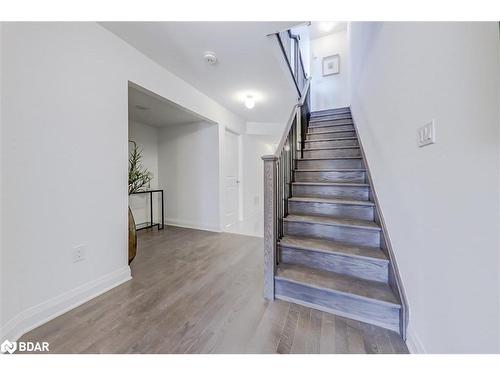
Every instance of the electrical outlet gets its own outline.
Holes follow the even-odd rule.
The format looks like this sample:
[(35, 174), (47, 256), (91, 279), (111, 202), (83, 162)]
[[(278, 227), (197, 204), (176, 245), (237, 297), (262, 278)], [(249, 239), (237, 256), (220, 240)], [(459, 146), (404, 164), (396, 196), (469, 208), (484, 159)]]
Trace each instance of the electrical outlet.
[(435, 143), (435, 121), (433, 120), (428, 123), (418, 128), (417, 133), (417, 147), (421, 147)]
[(86, 259), (86, 250), (84, 245), (81, 245), (73, 247), (73, 254), (72, 252), (73, 263), (75, 263), (83, 261)]

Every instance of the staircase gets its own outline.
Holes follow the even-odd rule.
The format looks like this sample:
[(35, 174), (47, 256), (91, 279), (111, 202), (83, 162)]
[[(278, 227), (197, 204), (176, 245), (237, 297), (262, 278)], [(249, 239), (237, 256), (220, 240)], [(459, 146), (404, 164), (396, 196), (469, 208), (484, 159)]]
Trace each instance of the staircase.
[(285, 199), (287, 205), (282, 221), (282, 233), (277, 237), (276, 258), (276, 269), (274, 275), (274, 297), (280, 299), (369, 323), (399, 332), (402, 306), (398, 296), (389, 285), (390, 263), (386, 252), (381, 249), (383, 240), (380, 226), (377, 219), (376, 206), (372, 200), (363, 158), (349, 108), (336, 109), (311, 113), (303, 151), (298, 150), (291, 179), (291, 195)]

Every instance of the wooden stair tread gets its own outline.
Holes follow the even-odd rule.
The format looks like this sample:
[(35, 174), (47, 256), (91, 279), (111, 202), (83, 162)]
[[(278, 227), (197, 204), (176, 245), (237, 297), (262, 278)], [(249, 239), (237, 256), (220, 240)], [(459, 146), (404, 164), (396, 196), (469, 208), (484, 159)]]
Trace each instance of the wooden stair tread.
[(307, 181), (296, 181), (291, 183), (293, 184), (291, 185), (300, 185), (321, 186), (327, 186), (331, 185), (335, 186), (346, 186), (363, 187), (367, 187), (370, 185), (366, 183), (350, 182), (338, 181), (334, 181), (316, 182)]
[(380, 231), (381, 229), (379, 225), (373, 221), (354, 219), (341, 218), (324, 216), (301, 215), (295, 214), (291, 214), (282, 219), (287, 222), (303, 222), (313, 224), (317, 224), (335, 226), (347, 227), (354, 228), (377, 231)]
[(297, 169), (293, 169), (297, 172), (366, 172), (366, 168), (322, 168), (324, 169), (318, 168), (311, 168), (313, 169), (304, 168), (298, 169), (300, 168), (295, 168)]
[(295, 196), (287, 199), (288, 201), (297, 202), (313, 202), (318, 203), (339, 204), (352, 205), (367, 206), (374, 207), (374, 203), (371, 201), (361, 200), (342, 198), (332, 198), (310, 197)]
[[(359, 146), (352, 145), (350, 146), (339, 146), (325, 147), (321, 147), (304, 149), (303, 151), (309, 151), (326, 150), (330, 150), (349, 149), (358, 149), (361, 147)], [(300, 150), (297, 151), (300, 152)]]
[[(353, 123), (352, 118), (348, 118), (326, 119), (320, 118), (322, 119), (314, 120), (310, 120), (309, 123), (309, 127), (317, 128), (318, 127), (331, 127), (340, 126), (353, 125)], [(330, 122), (335, 122), (333, 121), (338, 121), (338, 123), (332, 123)]]
[(350, 132), (354, 132), (354, 129), (350, 130), (334, 130), (318, 132), (312, 132), (314, 133), (308, 132), (307, 135), (311, 135), (328, 134), (343, 133)]
[(362, 159), (362, 156), (335, 156), (330, 157), (326, 157), (308, 158), (301, 158), (295, 159), (299, 161), (306, 160), (304, 161), (311, 160), (327, 160), (346, 159)]
[(309, 121), (304, 155), (312, 157), (297, 158), (293, 170), (298, 179), (306, 181), (291, 181), (293, 196), (288, 198), (289, 214), (282, 219), (285, 234), (277, 243), (281, 258), (274, 277), (277, 298), (373, 324), (399, 332), (402, 308), (399, 296), (390, 286), (390, 260), (382, 248), (383, 238), (380, 225), (374, 221), (376, 204), (368, 199), (371, 186), (363, 179), (367, 171), (364, 158), (360, 153), (359, 139), (349, 107), (340, 108), (313, 112)]
[(337, 108), (333, 108), (315, 111), (313, 111), (311, 112), (311, 116), (324, 115), (324, 113), (329, 113), (327, 114), (336, 113), (346, 112), (350, 113), (350, 107), (341, 107)]
[(400, 303), (388, 285), (384, 283), (365, 280), (328, 271), (309, 268), (304, 266), (289, 264), (280, 264), (277, 269), (275, 279), (296, 283), (314, 288), (350, 295), (354, 297), (371, 300), (371, 301), (396, 307), (400, 307)]
[(315, 115), (316, 114), (328, 112), (341, 111), (350, 111), (350, 107), (348, 106), (344, 107), (331, 108), (322, 110), (313, 111), (312, 110), (311, 115)]
[[(342, 137), (323, 139), (316, 139), (310, 140), (312, 139), (306, 139), (305, 142), (320, 142), (331, 141), (350, 140), (357, 140), (357, 137), (355, 136), (351, 136), (347, 137)], [(315, 134), (322, 134), (320, 133), (312, 133)]]
[(329, 240), (297, 236), (286, 235), (279, 240), (279, 244), (283, 246), (304, 250), (322, 252), (358, 257), (374, 259), (380, 260), (388, 262), (388, 260), (386, 256), (380, 248), (375, 248), (345, 244)]
[(342, 116), (347, 117), (345, 116), (349, 116), (349, 118), (352, 118), (352, 114), (349, 112), (340, 112), (336, 113), (331, 113), (318, 115), (312, 116), (311, 114), (310, 119), (310, 121), (320, 121), (324, 119), (330, 119), (334, 120), (339, 117)]

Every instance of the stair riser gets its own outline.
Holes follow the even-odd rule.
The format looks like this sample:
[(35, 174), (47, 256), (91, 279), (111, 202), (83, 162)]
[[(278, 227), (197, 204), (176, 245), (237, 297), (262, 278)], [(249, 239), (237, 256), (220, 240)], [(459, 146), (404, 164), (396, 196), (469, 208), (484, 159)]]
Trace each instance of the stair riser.
[(352, 121), (352, 117), (350, 113), (340, 113), (336, 114), (330, 114), (328, 115), (311, 117), (310, 120), (312, 123), (324, 121), (335, 121), (348, 120)]
[(345, 181), (350, 182), (354, 182), (365, 183), (365, 172), (303, 172), (295, 171), (295, 181), (300, 182), (306, 182), (310, 181), (319, 182)]
[(275, 284), (275, 288), (276, 298), (306, 306), (349, 318), (358, 320), (392, 330), (398, 332), (399, 330), (399, 308), (385, 305), (333, 291), (329, 291), (299, 284), (288, 281), (276, 279)]
[(380, 247), (380, 232), (378, 231), (360, 228), (356, 228), (332, 225), (328, 225), (316, 223), (300, 222), (290, 222), (284, 221), (284, 234), (308, 237), (312, 237), (326, 239), (348, 244), (363, 246)]
[(309, 126), (308, 131), (309, 133), (313, 133), (331, 131), (338, 131), (342, 130), (347, 131), (354, 131), (354, 128), (352, 124), (334, 125), (335, 124), (325, 123), (321, 123), (314, 126), (312, 125)]
[(364, 168), (362, 159), (333, 159), (329, 160), (297, 160), (298, 169), (353, 169)]
[(311, 149), (318, 148), (331, 147), (352, 146), (359, 146), (358, 140), (356, 139), (347, 139), (345, 140), (329, 140), (321, 141), (309, 142), (305, 142), (305, 149)]
[(314, 150), (303, 150), (303, 158), (312, 158), (333, 157), (356, 156), (361, 156), (360, 148), (344, 148), (342, 149), (336, 149)]
[(356, 135), (355, 131), (339, 131), (341, 132), (337, 132), (315, 133), (308, 133), (307, 136), (307, 140), (311, 140), (330, 139), (338, 138), (351, 137), (355, 137)]
[(311, 113), (311, 118), (320, 117), (327, 115), (336, 114), (340, 114), (351, 113), (349, 107), (345, 107), (343, 108), (329, 109), (325, 110), (315, 111)]
[(388, 283), (388, 262), (383, 260), (367, 259), (359, 257), (346, 256), (335, 254), (291, 248), (279, 245), (280, 256), (279, 258), (281, 263), (296, 264), (316, 269), (320, 269), (337, 273), (356, 277), (368, 280)]
[(325, 186), (315, 185), (292, 185), (292, 196), (311, 197), (336, 198), (347, 198), (363, 200), (369, 200), (369, 186), (347, 186), (329, 185)]
[(293, 214), (328, 216), (342, 218), (359, 219), (373, 221), (374, 217), (374, 209), (372, 206), (350, 205), (313, 202), (302, 202), (288, 201), (289, 209), (289, 213)]
[(329, 114), (313, 116), (310, 117), (310, 123), (322, 122), (327, 121), (339, 121), (339, 117), (343, 120), (348, 120), (352, 121), (352, 115), (348, 112), (342, 112), (344, 113)]

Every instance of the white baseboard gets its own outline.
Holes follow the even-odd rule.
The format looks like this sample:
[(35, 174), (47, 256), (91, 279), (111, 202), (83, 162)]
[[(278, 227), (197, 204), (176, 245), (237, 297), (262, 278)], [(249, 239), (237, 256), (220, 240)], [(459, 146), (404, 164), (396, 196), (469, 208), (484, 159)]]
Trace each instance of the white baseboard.
[(414, 331), (410, 325), (407, 330), (407, 333), (406, 344), (410, 353), (413, 354), (427, 354), (427, 352), (424, 347), (421, 341)]
[(0, 343), (7, 339), (13, 341), (17, 341), (22, 335), (67, 312), (100, 295), (131, 279), (131, 273), (129, 265), (84, 284), (60, 295), (25, 310), (18, 314), (3, 326), (0, 331)]
[(227, 233), (236, 234), (253, 237), (259, 238), (263, 238), (263, 234), (250, 231), (242, 229), (230, 227), (226, 228), (224, 228), (224, 232)]
[(207, 223), (202, 223), (190, 221), (174, 219), (175, 218), (167, 218), (165, 219), (166, 225), (168, 225), (180, 227), (192, 229), (202, 230), (221, 233), (221, 228), (217, 225), (215, 225)]

